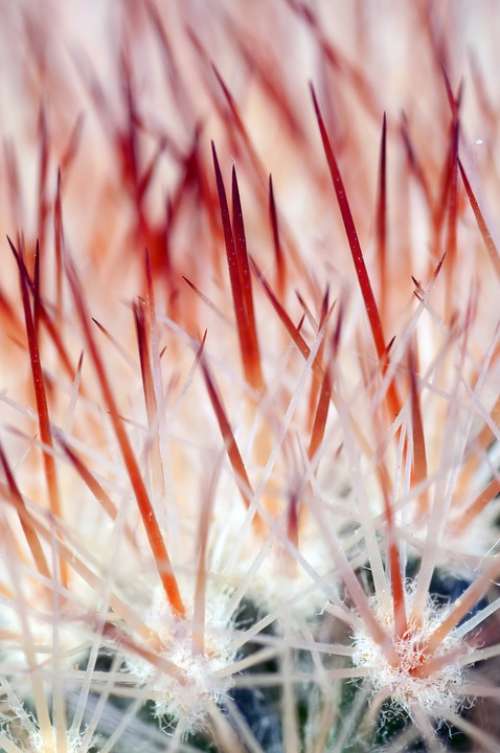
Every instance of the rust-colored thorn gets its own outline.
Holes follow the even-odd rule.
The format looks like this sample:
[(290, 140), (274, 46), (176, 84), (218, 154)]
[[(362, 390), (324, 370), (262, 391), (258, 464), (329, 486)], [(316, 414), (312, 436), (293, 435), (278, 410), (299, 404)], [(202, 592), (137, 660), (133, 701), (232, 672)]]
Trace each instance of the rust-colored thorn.
[(24, 500), (18, 487), (12, 470), (8, 461), (1, 443), (0, 444), (0, 459), (10, 492), (12, 501), (18, 513), (20, 523), (37, 568), (40, 574), (47, 579), (52, 579), (45, 555), (36, 531), (32, 524), (32, 518), (25, 505)]
[(286, 262), (280, 238), (278, 218), (274, 194), (272, 176), (269, 174), (269, 211), (273, 240), (273, 245), (275, 258), (276, 288), (278, 297), (283, 300), (285, 294), (287, 282), (287, 275)]
[(235, 166), (232, 170), (232, 201), (233, 215), (232, 220), (233, 234), (236, 252), (240, 283), (240, 287), (244, 302), (245, 314), (245, 320), (246, 349), (249, 362), (249, 371), (252, 376), (252, 387), (260, 392), (265, 387), (263, 378), (253, 300), (252, 283), (249, 264), (242, 209)]
[(231, 222), (225, 189), (214, 143), (212, 141), (212, 153), (223, 229), (226, 249), (226, 253), (237, 325), (241, 357), (245, 378), (249, 386), (260, 392), (264, 385), (261, 368), (253, 306), (251, 284), (241, 208), (235, 175), (233, 171), (233, 211), (234, 235)]
[[(408, 349), (408, 369), (410, 380), (410, 388), (413, 442), (413, 459), (411, 477), (413, 485), (418, 485), (424, 482), (427, 477), (427, 457), (424, 430), (422, 416), (420, 396), (417, 383), (418, 361), (416, 346), (411, 345)], [(422, 516), (427, 512), (429, 503), (428, 494), (425, 490), (419, 496), (419, 515)]]
[(494, 268), (497, 276), (500, 280), (500, 258), (497, 247), (487, 226), (483, 215), (480, 208), (461, 160), (458, 157), (458, 165), (460, 173), (469, 202), (472, 209), (484, 244)]
[(97, 346), (80, 283), (72, 261), (68, 255), (66, 259), (66, 271), (78, 317), (86, 339), (89, 352), (100, 387), (104, 402), (108, 410), (112, 425), (137, 503), (152, 553), (167, 600), (174, 614), (179, 618), (185, 618), (186, 612), (165, 542), (153, 507), (143, 480), (136, 457), (119, 413), (115, 399), (104, 365), (101, 354)]
[[(43, 373), (37, 337), (30, 302), (28, 281), (29, 277), (22, 257), (23, 249), (18, 250), (7, 235), (8, 242), (18, 267), (20, 287), (25, 320), (26, 333), (28, 344), (40, 435), (42, 443), (49, 448), (53, 448), (51, 427)], [(51, 511), (54, 516), (60, 519), (62, 512), (55, 460), (52, 453), (44, 448), (43, 455), (44, 470)], [(68, 572), (66, 560), (60, 558), (61, 581), (66, 587), (68, 583)], [(40, 302), (36, 286), (35, 291), (35, 313), (39, 310)]]
[[(224, 406), (218, 390), (205, 359), (200, 353), (200, 364), (207, 389), (208, 395), (213, 408), (226, 449), (229, 460), (238, 482), (238, 487), (243, 501), (246, 508), (250, 506), (251, 497), (253, 492), (247, 472)], [(201, 347), (203, 347), (204, 341), (203, 339)]]
[[(382, 373), (386, 373), (388, 366), (388, 360), (381, 320), (369, 278), (362, 251), (341, 175), (323, 119), (316, 96), (313, 85), (310, 84), (311, 95), (325, 154), (329, 168), (333, 186), (339, 206), (361, 291)], [(390, 417), (394, 422), (401, 409), (401, 403), (394, 380), (391, 380), (387, 392), (387, 404)]]
[(377, 243), (377, 256), (379, 268), (380, 302), (380, 313), (382, 324), (386, 321), (387, 311), (387, 202), (387, 161), (386, 157), (387, 125), (386, 114), (384, 111), (380, 146), (379, 169), (379, 180), (376, 223), (377, 229), (376, 233)]

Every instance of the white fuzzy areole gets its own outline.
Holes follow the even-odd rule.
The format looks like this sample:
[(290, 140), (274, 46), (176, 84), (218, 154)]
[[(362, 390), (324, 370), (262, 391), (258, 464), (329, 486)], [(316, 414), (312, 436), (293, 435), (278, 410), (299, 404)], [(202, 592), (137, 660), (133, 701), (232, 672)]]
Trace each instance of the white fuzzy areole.
[(128, 670), (151, 694), (155, 701), (155, 711), (159, 718), (189, 720), (189, 728), (197, 728), (203, 725), (208, 705), (219, 702), (231, 686), (231, 677), (218, 677), (217, 673), (228, 667), (234, 659), (234, 651), (230, 634), (227, 613), (228, 595), (216, 592), (207, 599), (205, 638), (205, 654), (195, 652), (193, 645), (193, 626), (190, 617), (180, 620), (172, 617), (165, 603), (163, 590), (159, 587), (155, 590), (152, 607), (147, 622), (166, 643), (162, 658), (174, 664), (182, 672), (184, 683), (173, 675), (158, 671), (151, 663), (132, 655), (127, 657)]
[[(413, 707), (419, 707), (432, 714), (436, 709), (442, 710), (456, 711), (463, 705), (464, 696), (459, 692), (464, 680), (463, 656), (449, 662), (427, 677), (412, 676), (411, 670), (419, 665), (422, 654), (422, 646), (449, 612), (449, 607), (438, 607), (429, 597), (422, 619), (422, 625), (413, 631), (410, 637), (400, 638), (394, 646), (400, 658), (400, 663), (397, 667), (391, 666), (381, 648), (363, 627), (353, 635), (354, 649), (352, 660), (356, 666), (365, 667), (371, 670), (368, 679), (374, 694), (385, 693), (392, 703), (401, 707), (411, 716)], [(452, 630), (443, 640), (433, 658), (437, 658), (458, 649), (468, 653), (471, 649)], [(393, 613), (380, 610), (375, 597), (372, 601), (372, 606), (378, 618), (390, 634), (394, 632)], [(407, 604), (411, 605), (412, 594), (407, 592)]]

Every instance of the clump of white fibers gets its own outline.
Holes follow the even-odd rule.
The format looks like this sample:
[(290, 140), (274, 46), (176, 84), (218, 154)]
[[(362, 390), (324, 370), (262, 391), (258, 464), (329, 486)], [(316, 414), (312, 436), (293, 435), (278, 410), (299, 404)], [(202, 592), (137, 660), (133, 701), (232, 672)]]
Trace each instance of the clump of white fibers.
[(171, 615), (165, 601), (162, 588), (155, 590), (152, 607), (146, 623), (160, 636), (164, 646), (157, 656), (172, 664), (175, 671), (171, 673), (157, 669), (152, 663), (133, 655), (127, 655), (127, 667), (129, 672), (147, 691), (149, 697), (155, 701), (155, 714), (167, 723), (180, 721), (190, 730), (203, 726), (210, 705), (219, 703), (231, 687), (231, 674), (224, 672), (233, 661), (235, 652), (230, 630), (231, 622), (227, 615), (228, 595), (224, 592), (214, 592), (207, 601), (203, 650), (198, 649), (194, 635), (194, 621), (189, 616), (181, 619)]
[[(411, 625), (404, 636), (394, 641), (394, 647), (399, 660), (397, 664), (391, 664), (381, 647), (371, 636), (362, 623), (353, 635), (354, 650), (352, 660), (355, 665), (369, 669), (367, 680), (373, 694), (381, 701), (387, 700), (395, 711), (402, 709), (412, 717), (416, 707), (434, 716), (437, 710), (442, 713), (458, 711), (464, 704), (464, 696), (460, 689), (464, 682), (464, 653), (468, 654), (473, 650), (455, 630), (451, 630), (431, 657), (434, 661), (449, 654), (449, 661), (437, 662), (438, 668), (428, 674), (419, 674), (418, 670), (426, 659), (424, 648), (428, 639), (447, 616), (450, 605), (440, 606), (429, 596), (419, 625)], [(380, 622), (390, 634), (394, 634), (394, 622), (392, 610), (380, 607), (376, 596), (371, 599), (372, 608)], [(411, 608), (412, 592), (406, 593), (406, 603)]]
[[(30, 737), (26, 753), (57, 753), (58, 749), (55, 732), (53, 734), (53, 740), (47, 742), (40, 732), (37, 732), (30, 736)], [(66, 742), (66, 749), (67, 753), (85, 753), (89, 748), (85, 745), (84, 747), (83, 738), (81, 735), (68, 735)], [(94, 745), (91, 749), (95, 750)]]

